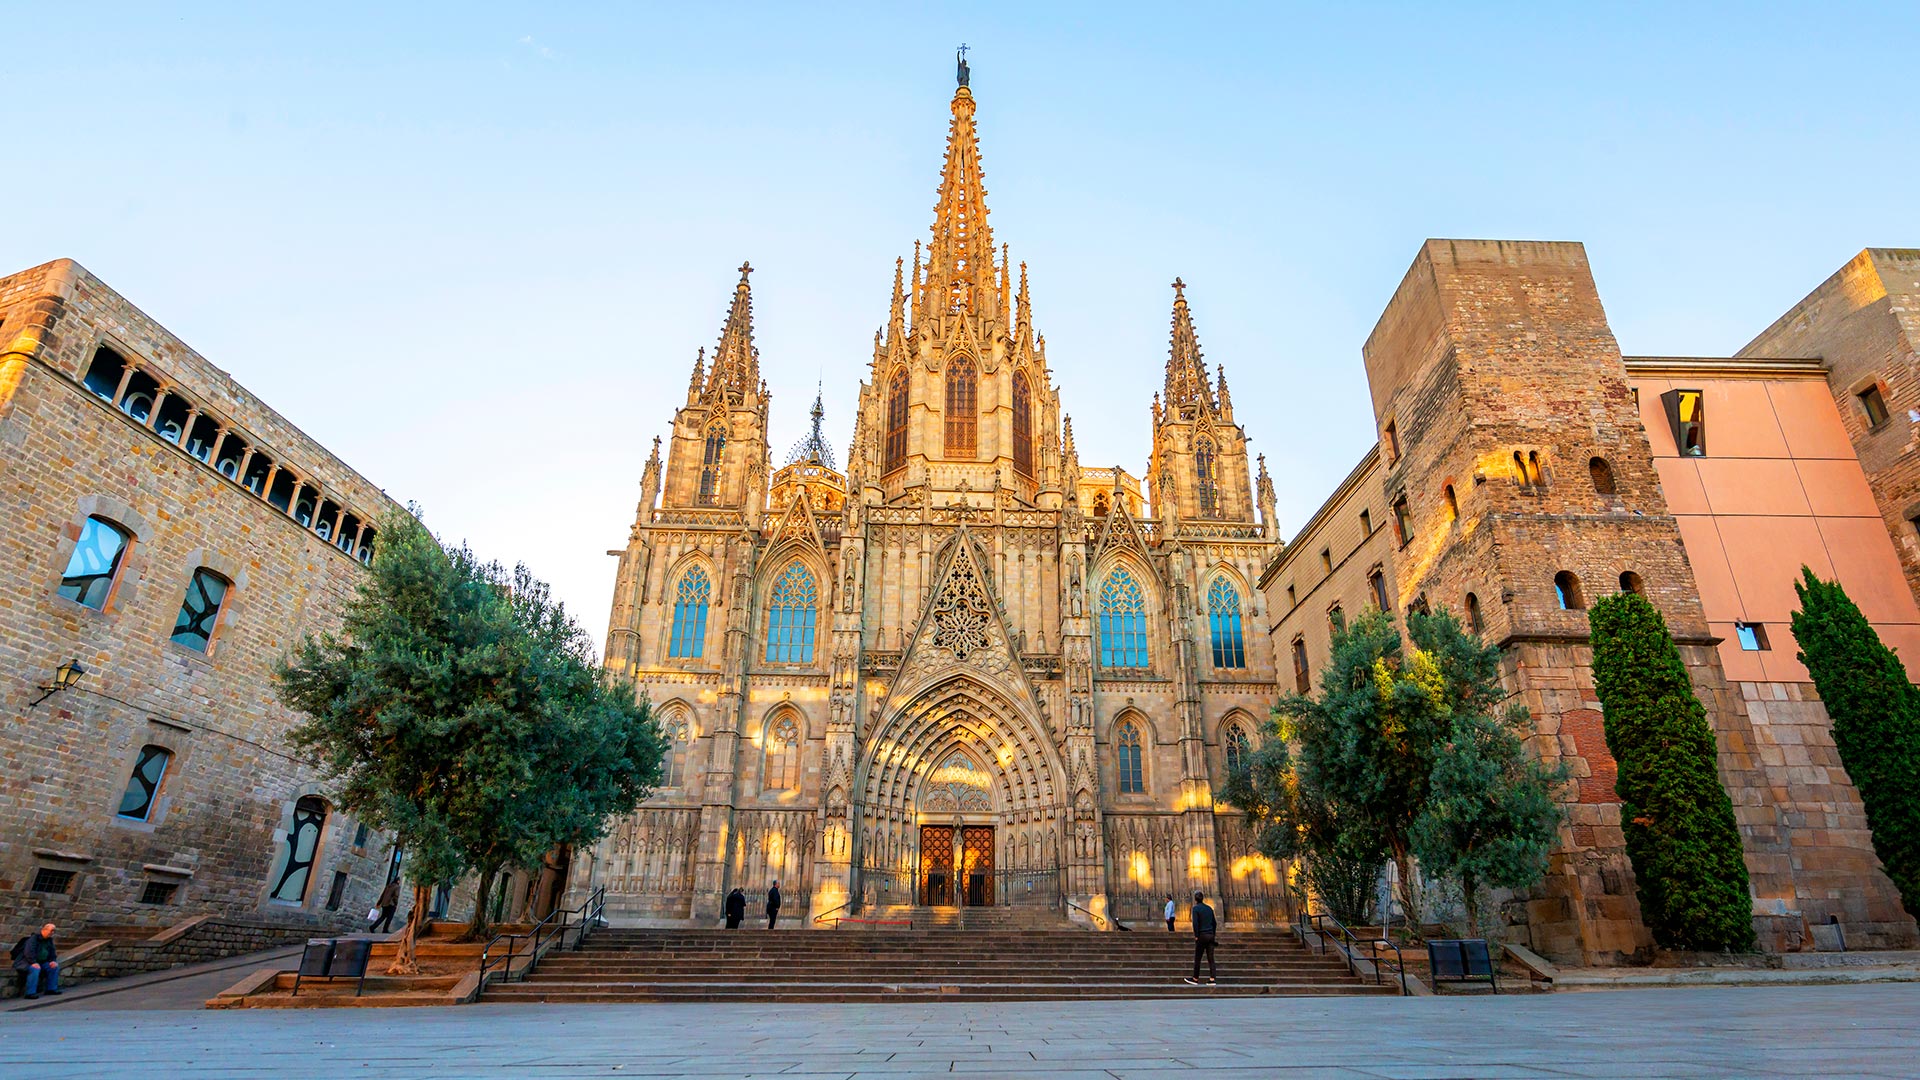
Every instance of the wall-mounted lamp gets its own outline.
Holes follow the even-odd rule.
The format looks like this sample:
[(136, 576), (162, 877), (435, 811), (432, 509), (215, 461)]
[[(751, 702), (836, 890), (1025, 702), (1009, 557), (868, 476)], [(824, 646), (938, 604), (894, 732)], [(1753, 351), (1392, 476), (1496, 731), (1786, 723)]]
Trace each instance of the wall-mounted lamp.
[(38, 687), (44, 692), (30, 704), (29, 708), (36, 706), (54, 694), (70, 689), (82, 677), (88, 673), (76, 658), (59, 666), (56, 670), (53, 683)]

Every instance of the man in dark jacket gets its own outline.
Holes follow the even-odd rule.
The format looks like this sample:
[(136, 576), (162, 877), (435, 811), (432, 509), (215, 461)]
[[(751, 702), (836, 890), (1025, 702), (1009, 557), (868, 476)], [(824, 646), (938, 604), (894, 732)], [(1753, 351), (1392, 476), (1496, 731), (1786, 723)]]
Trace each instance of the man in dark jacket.
[(1190, 919), (1195, 937), (1195, 947), (1192, 977), (1186, 978), (1185, 982), (1191, 985), (1200, 985), (1200, 963), (1203, 953), (1207, 961), (1209, 974), (1206, 983), (1211, 986), (1217, 982), (1217, 968), (1215, 957), (1217, 923), (1214, 911), (1205, 901), (1204, 893), (1196, 891), (1193, 896), (1193, 903), (1190, 909)]
[(781, 897), (777, 880), (772, 885), (767, 895), (766, 906), (766, 912), (768, 919), (768, 930), (775, 928), (781, 903)]
[(58, 984), (59, 966), (57, 959), (57, 947), (54, 939), (55, 925), (48, 922), (37, 933), (24, 938), (12, 948), (12, 963), (14, 970), (25, 973), (25, 996), (29, 999), (39, 998), (43, 987), (47, 994), (58, 995), (63, 993)]
[(726, 898), (724, 905), (725, 927), (730, 930), (738, 929), (744, 918), (746, 907), (746, 901), (742, 890), (736, 886)]
[(379, 917), (370, 928), (370, 932), (375, 933), (390, 932), (392, 920), (396, 911), (400, 887), (399, 881), (396, 879), (388, 882), (375, 904), (379, 910)]

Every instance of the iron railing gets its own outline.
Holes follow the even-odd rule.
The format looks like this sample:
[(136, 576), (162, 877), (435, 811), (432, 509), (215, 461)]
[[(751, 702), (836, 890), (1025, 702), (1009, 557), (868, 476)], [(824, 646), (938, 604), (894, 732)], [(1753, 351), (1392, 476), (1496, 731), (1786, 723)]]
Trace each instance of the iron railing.
[(1308, 933), (1315, 934), (1318, 939), (1316, 952), (1324, 954), (1329, 940), (1333, 937), (1326, 928), (1331, 926), (1340, 938), (1335, 948), (1342, 956), (1351, 974), (1358, 978), (1366, 978), (1359, 966), (1359, 949), (1364, 946), (1368, 951), (1375, 984), (1384, 985), (1382, 974), (1384, 952), (1390, 949), (1395, 956), (1397, 974), (1403, 997), (1411, 994), (1407, 981), (1404, 955), (1398, 943), (1387, 937), (1362, 940), (1330, 913), (1313, 913), (1303, 910), (1298, 918), (1304, 944)]
[[(528, 959), (517, 975), (522, 980), (531, 974), (544, 954), (543, 947), (549, 945), (563, 949), (568, 947), (568, 933), (573, 933), (571, 948), (578, 950), (592, 930), (604, 923), (605, 886), (599, 886), (576, 908), (554, 910), (525, 932), (496, 934), (483, 949), (479, 962), (480, 986), (475, 998), (484, 993), (488, 973), (496, 966), (501, 968), (503, 982), (515, 978), (512, 961), (523, 954)], [(506, 948), (496, 955), (496, 947), (504, 941)], [(521, 943), (528, 943), (528, 948), (522, 953)]]

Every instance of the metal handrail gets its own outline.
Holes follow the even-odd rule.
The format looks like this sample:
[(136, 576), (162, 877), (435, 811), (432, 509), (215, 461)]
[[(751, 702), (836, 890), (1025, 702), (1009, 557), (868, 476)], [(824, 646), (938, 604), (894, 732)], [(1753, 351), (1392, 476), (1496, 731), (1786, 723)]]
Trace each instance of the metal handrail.
[(1385, 985), (1381, 973), (1381, 948), (1391, 948), (1396, 957), (1397, 972), (1403, 996), (1412, 995), (1407, 982), (1404, 955), (1398, 943), (1389, 938), (1362, 940), (1330, 913), (1313, 913), (1303, 911), (1298, 920), (1304, 935), (1308, 930), (1319, 935), (1320, 946), (1317, 951), (1324, 955), (1326, 942), (1330, 936), (1325, 928), (1328, 923), (1337, 930), (1344, 944), (1340, 950), (1351, 974), (1358, 978), (1364, 978), (1358, 967), (1357, 950), (1364, 944), (1369, 950), (1376, 985)]
[[(520, 954), (519, 942), (530, 941), (527, 964), (520, 972), (521, 979), (532, 973), (540, 958), (543, 943), (550, 938), (557, 938), (559, 946), (564, 949), (566, 945), (565, 936), (568, 930), (577, 930), (574, 947), (577, 951), (593, 927), (604, 919), (605, 887), (600, 885), (577, 907), (568, 909), (555, 908), (526, 932), (496, 934), (483, 948), (479, 963), (480, 993), (484, 993), (487, 973), (497, 964), (502, 967), (504, 980), (512, 980), (514, 973), (510, 962)], [(506, 952), (497, 958), (492, 955), (494, 947), (502, 941), (508, 942)], [(578, 925), (571, 921), (575, 915), (582, 916)]]
[(833, 913), (848, 908), (852, 906), (853, 901), (850, 900), (816, 916), (811, 920), (816, 924), (824, 923)]
[(1100, 915), (1081, 905), (1077, 904), (1063, 896), (1062, 901), (1064, 908), (1081, 911), (1104, 926), (1111, 925), (1123, 931), (1130, 931), (1131, 928), (1122, 923), (1115, 917)]

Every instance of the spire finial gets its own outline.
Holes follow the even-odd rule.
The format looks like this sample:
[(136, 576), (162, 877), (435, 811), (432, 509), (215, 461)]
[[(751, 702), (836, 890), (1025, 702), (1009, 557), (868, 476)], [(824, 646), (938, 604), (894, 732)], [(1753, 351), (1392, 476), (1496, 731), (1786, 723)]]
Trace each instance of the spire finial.
[(1170, 347), (1164, 389), (1165, 406), (1177, 415), (1180, 408), (1196, 404), (1204, 406), (1208, 411), (1215, 411), (1218, 407), (1194, 328), (1189, 307), (1184, 294), (1185, 282), (1177, 277), (1171, 287), (1175, 290)]
[(790, 450), (786, 464), (812, 463), (825, 466), (830, 469), (836, 468), (831, 447), (823, 433), (823, 382), (817, 383), (816, 398), (810, 410), (811, 422), (811, 432)]
[(1176, 299), (1184, 299), (1184, 293), (1185, 283), (1180, 277), (1176, 277), (1172, 284), (1172, 288), (1176, 291)]
[(738, 268), (741, 275), (742, 281), (744, 283), (754, 268), (752, 268), (749, 261), (743, 261), (742, 266)]
[(971, 47), (963, 42), (956, 50), (956, 80), (958, 88), (965, 88), (969, 87), (970, 71), (965, 55)]

